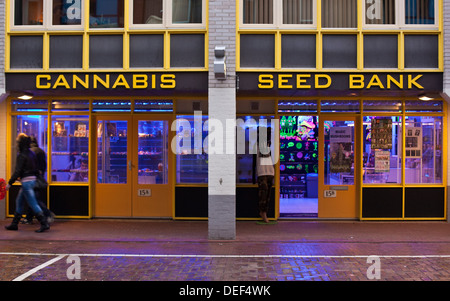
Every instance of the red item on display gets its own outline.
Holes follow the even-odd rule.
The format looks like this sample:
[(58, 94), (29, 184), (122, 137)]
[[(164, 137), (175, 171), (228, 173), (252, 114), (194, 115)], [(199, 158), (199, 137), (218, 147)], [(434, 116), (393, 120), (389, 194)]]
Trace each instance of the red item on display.
[(6, 182), (5, 180), (0, 178), (0, 200), (4, 199), (4, 198), (6, 194)]

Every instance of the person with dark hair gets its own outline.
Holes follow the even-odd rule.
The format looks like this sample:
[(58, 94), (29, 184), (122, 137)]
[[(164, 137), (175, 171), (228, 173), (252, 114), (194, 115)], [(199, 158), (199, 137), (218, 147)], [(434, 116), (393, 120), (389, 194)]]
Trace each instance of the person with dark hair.
[[(38, 144), (37, 140), (34, 136), (30, 136), (30, 149), (35, 153), (37, 160), (38, 170), (41, 177), (44, 177), (47, 169), (47, 160), (45, 151), (40, 148)], [(54, 219), (54, 214), (47, 208), (46, 203), (46, 189), (41, 189), (35, 188), (35, 193), (38, 204), (41, 208), (46, 218), (48, 223), (52, 223)], [(28, 206), (28, 211), (26, 216), (22, 223), (27, 224), (32, 224), (34, 214), (32, 210)]]
[(22, 212), (24, 203), (25, 201), (33, 211), (40, 223), (40, 228), (35, 231), (39, 233), (50, 229), (47, 220), (37, 202), (34, 190), (36, 179), (38, 172), (38, 166), (36, 156), (33, 151), (30, 150), (30, 139), (26, 134), (22, 133), (18, 135), (16, 140), (18, 149), (18, 154), (16, 160), (15, 170), (7, 184), (6, 189), (8, 190), (16, 180), (20, 180), (22, 186), (16, 198), (16, 210), (11, 224), (4, 227), (8, 230), (18, 230), (18, 224), (22, 216)]
[[(259, 214), (265, 223), (269, 223), (268, 219), (267, 214), (269, 208), (269, 204), (271, 197), (271, 192), (273, 183), (274, 175), (274, 165), (272, 160), (270, 147), (271, 145), (271, 128), (269, 127), (262, 129), (258, 127), (257, 139), (256, 148), (256, 154), (254, 155), (253, 166), (253, 183), (255, 183), (255, 176), (257, 176), (258, 190), (258, 200)], [(266, 135), (265, 139), (260, 139), (260, 130), (266, 130), (267, 135)]]

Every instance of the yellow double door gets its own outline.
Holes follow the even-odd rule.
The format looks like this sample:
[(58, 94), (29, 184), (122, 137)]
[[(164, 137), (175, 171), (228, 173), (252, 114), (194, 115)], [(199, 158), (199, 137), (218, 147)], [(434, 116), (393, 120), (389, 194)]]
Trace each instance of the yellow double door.
[(169, 149), (173, 134), (170, 130), (172, 119), (172, 115), (135, 115), (131, 116), (109, 115), (96, 116), (95, 123), (97, 129), (95, 133), (95, 160), (93, 166), (95, 170), (94, 175), (94, 196), (93, 209), (95, 217), (171, 217), (173, 205), (173, 176), (168, 172), (173, 170), (173, 157)]

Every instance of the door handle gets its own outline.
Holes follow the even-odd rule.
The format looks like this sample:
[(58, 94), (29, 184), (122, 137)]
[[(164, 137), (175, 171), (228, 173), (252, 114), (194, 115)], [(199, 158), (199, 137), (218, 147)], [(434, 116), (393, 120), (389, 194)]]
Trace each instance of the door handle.
[(130, 159), (128, 162), (128, 168), (131, 172), (132, 168), (132, 162)]

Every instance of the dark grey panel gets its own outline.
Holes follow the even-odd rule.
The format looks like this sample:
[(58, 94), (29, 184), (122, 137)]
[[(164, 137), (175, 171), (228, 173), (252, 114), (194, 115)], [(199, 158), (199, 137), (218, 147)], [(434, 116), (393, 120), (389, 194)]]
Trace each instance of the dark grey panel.
[(357, 35), (341, 35), (323, 35), (323, 68), (356, 68), (357, 64)]
[(275, 63), (275, 46), (274, 35), (251, 35), (240, 35), (240, 63), (241, 67), (247, 68), (251, 67), (255, 68), (264, 67), (273, 68)]
[(205, 47), (204, 34), (171, 34), (170, 47), (170, 63), (171, 67), (205, 67)]
[(364, 35), (364, 68), (398, 68), (398, 35)]
[(91, 68), (122, 68), (123, 64), (123, 37), (120, 35), (91, 35), (89, 43), (89, 64)]
[(82, 68), (83, 38), (82, 36), (61, 36), (58, 35), (50, 37), (50, 68)]
[(130, 67), (163, 67), (164, 42), (163, 35), (130, 35)]
[(22, 68), (26, 69), (31, 68), (43, 68), (43, 36), (10, 36), (10, 68)]
[(293, 67), (307, 67), (316, 68), (316, 35), (282, 35), (282, 67), (286, 68)]
[(405, 51), (405, 68), (438, 68), (438, 35), (405, 35), (404, 39)]

